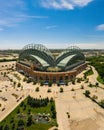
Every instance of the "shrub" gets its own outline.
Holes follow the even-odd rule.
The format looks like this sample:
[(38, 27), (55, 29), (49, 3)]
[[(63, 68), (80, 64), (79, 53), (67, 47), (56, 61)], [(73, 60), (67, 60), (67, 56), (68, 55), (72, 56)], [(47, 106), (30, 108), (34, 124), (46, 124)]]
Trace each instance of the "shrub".
[(18, 122), (18, 127), (21, 126), (25, 125), (24, 124), (24, 122), (21, 118)]
[(84, 87), (85, 86), (81, 85), (81, 89), (84, 89)]
[(17, 87), (20, 87), (21, 85), (21, 83), (18, 83)]
[(75, 85), (75, 80), (72, 80), (72, 84)]
[(20, 105), (20, 107), (23, 107), (24, 105), (24, 101), (22, 101)]
[(30, 116), (31, 110), (31, 109), (28, 109), (28, 113)]
[(42, 79), (40, 82), (40, 86), (43, 86), (44, 85), (44, 81)]
[(34, 90), (37, 92), (39, 92), (39, 87), (38, 87)]
[(4, 130), (10, 130), (9, 126), (7, 125), (5, 125)]
[(27, 80), (27, 83), (33, 82), (32, 81), (29, 77)]
[(65, 81), (65, 85), (68, 86), (68, 81)]
[(48, 89), (47, 92), (50, 93), (51, 91), (51, 89)]
[(51, 96), (50, 101), (52, 103), (54, 101), (52, 97)]
[(88, 87), (89, 85), (89, 87), (93, 87), (93, 84), (89, 83)]
[(77, 78), (77, 83), (80, 83), (81, 82), (81, 78)]
[(52, 86), (52, 82), (50, 80), (48, 83), (49, 88), (50, 87)]
[(54, 109), (52, 112), (52, 118), (55, 119), (56, 117), (56, 111)]
[(104, 107), (104, 100), (101, 100), (99, 103), (99, 104), (103, 109)]
[(15, 126), (15, 123), (13, 123), (12, 126), (12, 130), (14, 130)]
[(20, 113), (20, 109), (18, 107), (17, 112), (17, 114)]
[(33, 85), (34, 85), (38, 82), (35, 81), (33, 81)]
[(71, 90), (71, 91), (75, 91), (73, 87)]
[(60, 86), (60, 83), (58, 81), (57, 86)]
[(16, 81), (14, 81), (13, 83), (14, 87), (16, 85)]
[(3, 130), (3, 125), (0, 125), (0, 130)]
[(26, 76), (23, 80), (23, 82), (27, 81), (27, 80)]
[(32, 122), (32, 116), (29, 116), (27, 120), (27, 126), (31, 126)]
[(12, 117), (10, 121), (10, 123), (13, 123), (14, 122), (14, 118)]
[(90, 93), (89, 89), (88, 91), (87, 89), (84, 94), (85, 94), (86, 97), (89, 97)]
[(60, 91), (61, 94), (63, 92), (63, 88), (61, 86)]

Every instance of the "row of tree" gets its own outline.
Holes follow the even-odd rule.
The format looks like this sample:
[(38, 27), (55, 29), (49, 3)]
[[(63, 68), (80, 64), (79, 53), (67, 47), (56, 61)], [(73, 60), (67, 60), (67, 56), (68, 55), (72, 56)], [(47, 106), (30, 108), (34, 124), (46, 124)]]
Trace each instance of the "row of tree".
[(95, 68), (98, 72), (102, 79), (104, 80), (104, 56), (100, 56), (96, 57), (90, 57), (86, 59), (90, 62), (91, 65), (95, 67)]
[(49, 102), (49, 98), (48, 97), (46, 98), (41, 99), (43, 98), (41, 98), (39, 99), (28, 96), (27, 100), (27, 104), (31, 106), (32, 107), (37, 107), (35, 108), (42, 107), (47, 106), (47, 105)]

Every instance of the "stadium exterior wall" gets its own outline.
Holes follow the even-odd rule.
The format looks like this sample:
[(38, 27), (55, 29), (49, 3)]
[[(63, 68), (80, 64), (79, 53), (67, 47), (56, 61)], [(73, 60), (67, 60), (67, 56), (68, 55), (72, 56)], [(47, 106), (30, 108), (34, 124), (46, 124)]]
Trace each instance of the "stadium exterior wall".
[(70, 81), (74, 79), (76, 79), (74, 78), (88, 66), (86, 65), (88, 64), (84, 63), (69, 71), (61, 72), (48, 72), (34, 71), (33, 66), (29, 67), (26, 66), (18, 62), (16, 64), (16, 68), (18, 72), (23, 71), (25, 75), (27, 75), (32, 78), (38, 82), (41, 80), (47, 81), (46, 80), (50, 81), (57, 82), (61, 80), (66, 81), (64, 80)]

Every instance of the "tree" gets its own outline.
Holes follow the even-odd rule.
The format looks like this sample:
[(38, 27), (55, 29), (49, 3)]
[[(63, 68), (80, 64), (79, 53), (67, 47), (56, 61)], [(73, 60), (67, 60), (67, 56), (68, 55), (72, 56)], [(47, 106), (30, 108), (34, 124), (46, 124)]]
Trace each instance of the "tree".
[(84, 94), (85, 94), (86, 97), (89, 97), (90, 93), (89, 89), (88, 91), (87, 89)]
[(10, 121), (10, 123), (13, 123), (14, 122), (14, 118), (12, 117)]
[(51, 89), (48, 89), (47, 92), (50, 93), (51, 91)]
[(51, 96), (50, 101), (52, 103), (54, 101), (52, 97)]
[(16, 85), (16, 81), (14, 81), (13, 83), (14, 87)]
[(12, 130), (14, 130), (15, 126), (15, 123), (13, 123), (12, 126)]
[(97, 81), (95, 85), (96, 89), (96, 93), (97, 91), (98, 86), (99, 88), (99, 83)]
[(40, 86), (43, 86), (44, 85), (44, 81), (42, 79), (40, 82)]
[(32, 116), (29, 116), (27, 120), (27, 126), (31, 126), (32, 122)]
[(84, 79), (87, 79), (87, 77), (85, 73), (84, 75)]
[(22, 86), (21, 85), (20, 81), (17, 86), (18, 87)]
[(72, 87), (71, 91), (75, 91), (74, 87), (73, 89)]
[(51, 111), (54, 111), (55, 109), (55, 107), (52, 103), (51, 107)]
[(0, 130), (3, 130), (3, 125), (0, 125)]
[(60, 84), (61, 83), (57, 82), (57, 86), (60, 86)]
[(81, 89), (84, 89), (84, 87), (85, 86), (81, 85)]
[(95, 85), (97, 87), (99, 87), (99, 83), (97, 81)]
[(90, 87), (94, 87), (93, 86), (90, 82), (88, 86)]
[(20, 109), (18, 107), (17, 112), (18, 113), (20, 113)]
[(75, 80), (72, 80), (72, 84), (75, 85)]
[(34, 85), (37, 83), (34, 79), (33, 84)]
[(52, 86), (52, 82), (50, 80), (48, 83), (49, 88), (50, 87)]
[(31, 109), (28, 109), (28, 113), (30, 116)]
[(56, 117), (56, 111), (54, 109), (52, 112), (52, 118), (55, 119)]
[(8, 125), (5, 125), (4, 130), (10, 130)]
[(77, 82), (80, 83), (81, 82), (81, 78), (77, 78)]
[(68, 81), (66, 79), (65, 84), (67, 87), (68, 85)]
[(27, 83), (33, 82), (32, 81), (29, 77), (27, 80)]
[(37, 92), (39, 92), (39, 87), (38, 87), (34, 90)]
[(24, 77), (23, 82), (27, 81), (27, 79), (28, 78)]
[(21, 118), (18, 122), (18, 128), (20, 126), (24, 126), (24, 122)]
[(61, 94), (63, 92), (63, 88), (61, 86), (60, 91)]
[(99, 103), (102, 108), (104, 108), (104, 100), (101, 100)]
[(24, 101), (22, 101), (20, 105), (22, 108), (24, 105)]

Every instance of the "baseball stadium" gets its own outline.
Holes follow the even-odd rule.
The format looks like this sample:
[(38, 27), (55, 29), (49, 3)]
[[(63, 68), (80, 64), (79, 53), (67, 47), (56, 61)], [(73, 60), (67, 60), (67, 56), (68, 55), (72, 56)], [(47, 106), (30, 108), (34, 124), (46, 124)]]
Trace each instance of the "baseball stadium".
[(16, 67), (17, 71), (32, 79), (37, 81), (38, 83), (41, 79), (42, 80), (45, 82), (52, 81), (53, 83), (60, 82), (70, 81), (76, 78), (76, 76), (80, 73), (85, 69), (87, 65), (85, 59), (85, 57), (80, 48), (76, 47), (77, 46), (72, 46), (65, 49), (57, 56), (54, 56), (51, 51), (44, 46), (45, 45), (37, 44), (29, 44), (25, 46), (24, 46), (19, 55), (19, 59), (16, 64)]

